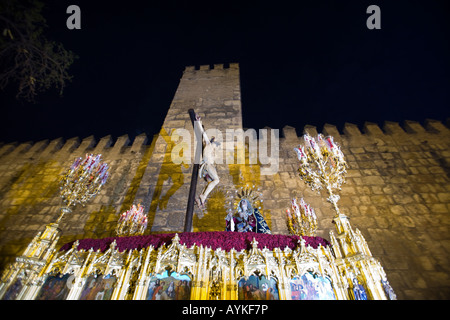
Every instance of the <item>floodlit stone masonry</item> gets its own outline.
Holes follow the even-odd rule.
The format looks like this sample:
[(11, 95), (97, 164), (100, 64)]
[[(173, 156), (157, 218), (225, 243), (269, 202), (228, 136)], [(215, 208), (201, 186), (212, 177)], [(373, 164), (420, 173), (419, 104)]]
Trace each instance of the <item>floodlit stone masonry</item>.
[[(401, 125), (387, 121), (381, 129), (377, 124), (366, 123), (360, 128), (356, 125), (347, 123), (341, 132), (333, 125), (325, 125), (319, 132), (316, 127), (294, 128), (286, 126), (280, 130), (279, 169), (275, 175), (263, 175), (259, 164), (220, 164), (216, 165), (221, 181), (208, 200), (206, 213), (195, 210), (194, 231), (224, 231), (227, 202), (235, 190), (248, 184), (262, 190), (264, 202), (261, 210), (273, 233), (287, 234), (285, 213), (293, 196), (302, 197), (315, 209), (319, 220), (318, 236), (328, 238), (329, 231), (334, 229), (332, 221), (334, 213), (324, 194), (311, 191), (297, 175), (298, 161), (292, 148), (299, 144), (302, 133), (333, 135), (342, 148), (349, 165), (347, 180), (340, 193), (341, 198), (338, 204), (342, 213), (348, 215), (353, 228), (359, 228), (366, 239), (374, 257), (380, 261), (399, 299), (450, 299), (450, 232), (450, 129), (439, 121), (427, 120), (424, 126), (416, 122), (406, 121)], [(0, 145), (0, 268), (4, 267), (23, 251), (32, 238), (49, 223), (57, 219), (60, 204), (58, 180), (75, 158), (88, 153), (100, 153), (111, 168), (111, 176), (101, 192), (84, 207), (76, 207), (60, 224), (62, 231), (61, 244), (75, 239), (113, 236), (119, 213), (126, 210), (135, 202), (141, 202), (149, 213), (149, 227), (146, 233), (182, 232), (191, 176), (192, 165), (171, 162), (171, 153), (178, 140), (172, 141), (172, 129), (186, 128), (194, 136), (188, 112), (191, 107), (202, 117), (205, 128), (230, 129), (242, 129), (242, 120), (238, 63), (225, 65), (186, 67), (160, 132), (153, 137), (139, 135), (131, 142), (127, 135), (113, 139), (110, 135), (97, 140), (93, 137)], [(198, 184), (198, 192), (206, 185), (203, 181)]]

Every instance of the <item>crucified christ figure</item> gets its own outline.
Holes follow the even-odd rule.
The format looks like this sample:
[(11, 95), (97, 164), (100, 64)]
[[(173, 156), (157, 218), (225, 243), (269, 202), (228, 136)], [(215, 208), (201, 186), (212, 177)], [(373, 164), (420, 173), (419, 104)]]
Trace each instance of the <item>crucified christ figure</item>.
[(216, 137), (213, 137), (210, 140), (204, 130), (200, 117), (196, 114), (196, 121), (198, 121), (199, 128), (201, 132), (204, 143), (203, 150), (203, 155), (202, 160), (200, 164), (199, 175), (200, 178), (204, 178), (208, 183), (203, 192), (199, 195), (197, 203), (199, 207), (203, 209), (207, 198), (209, 194), (219, 182), (220, 180), (214, 165), (215, 153), (219, 143), (214, 141)]

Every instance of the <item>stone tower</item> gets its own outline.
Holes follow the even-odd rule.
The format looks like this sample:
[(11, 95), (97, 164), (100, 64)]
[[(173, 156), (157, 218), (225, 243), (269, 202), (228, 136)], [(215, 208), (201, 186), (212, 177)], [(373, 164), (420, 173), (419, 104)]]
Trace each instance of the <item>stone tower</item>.
[[(143, 177), (136, 193), (136, 201), (141, 201), (149, 211), (148, 217), (152, 232), (182, 231), (186, 212), (192, 168), (188, 163), (176, 164), (171, 159), (172, 151), (177, 142), (173, 137), (173, 131), (182, 128), (190, 131), (192, 155), (194, 155), (194, 130), (187, 110), (192, 109), (201, 116), (205, 129), (217, 129), (221, 132), (225, 133), (227, 129), (242, 129), (241, 101), (240, 96), (239, 67), (237, 63), (230, 63), (227, 69), (222, 64), (208, 65), (202, 65), (197, 71), (194, 66), (186, 67), (159, 134), (154, 142), (154, 149)], [(231, 183), (229, 170), (227, 165), (215, 165), (221, 181), (219, 186), (212, 193), (208, 202), (208, 217), (202, 220), (208, 225), (207, 229), (223, 230), (225, 225), (224, 219), (226, 214), (224, 196)], [(196, 208), (196, 216), (193, 230), (206, 229), (198, 218), (202, 218), (202, 212)], [(198, 194), (204, 185), (200, 182), (196, 189)], [(225, 135), (221, 143), (226, 144)]]

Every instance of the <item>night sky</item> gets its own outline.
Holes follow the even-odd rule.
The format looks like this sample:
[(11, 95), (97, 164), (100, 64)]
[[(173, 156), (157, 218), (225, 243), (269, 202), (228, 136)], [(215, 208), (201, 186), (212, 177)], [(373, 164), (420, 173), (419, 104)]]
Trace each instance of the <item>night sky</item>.
[[(444, 121), (450, 116), (450, 11), (449, 1), (294, 1), (285, 3), (280, 1), (120, 1), (103, 1), (49, 0), (43, 13), (49, 27), (46, 31), (47, 38), (58, 41), (79, 56), (70, 69), (74, 79), (67, 85), (62, 98), (55, 89), (39, 96), (35, 104), (15, 101), (15, 86), (0, 93), (0, 141), (9, 142), (37, 141), (47, 139), (95, 136), (100, 138), (109, 134), (115, 137), (127, 134), (131, 137), (146, 132), (149, 136), (158, 133), (175, 92), (185, 66), (235, 62), (240, 63), (244, 127), (259, 129), (267, 126), (280, 129), (286, 125), (296, 127), (299, 135), (305, 124), (316, 125), (320, 131), (325, 123), (335, 124), (341, 130), (345, 122), (356, 123), (361, 129), (365, 121), (382, 124), (385, 120), (401, 122), (405, 120), (423, 121), (428, 118)], [(68, 30), (66, 26), (66, 7), (76, 3), (81, 9), (81, 30)], [(366, 28), (367, 6), (377, 4), (381, 10), (381, 30), (370, 30)]]

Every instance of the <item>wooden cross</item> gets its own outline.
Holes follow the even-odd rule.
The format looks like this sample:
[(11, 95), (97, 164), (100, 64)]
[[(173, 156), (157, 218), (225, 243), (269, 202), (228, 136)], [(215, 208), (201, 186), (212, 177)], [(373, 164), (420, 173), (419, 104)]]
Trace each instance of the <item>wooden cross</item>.
[[(198, 179), (198, 175), (200, 159), (200, 154), (202, 150), (202, 141), (203, 141), (201, 136), (197, 136), (196, 140), (199, 145), (194, 149), (196, 150), (195, 154), (190, 187), (186, 212), (184, 232), (193, 232), (193, 212), (195, 203), (196, 189)], [(200, 133), (195, 132), (195, 124), (194, 126), (196, 120), (195, 113), (194, 109), (189, 109), (188, 112), (190, 116), (191, 121), (194, 128), (194, 134), (196, 135)]]

